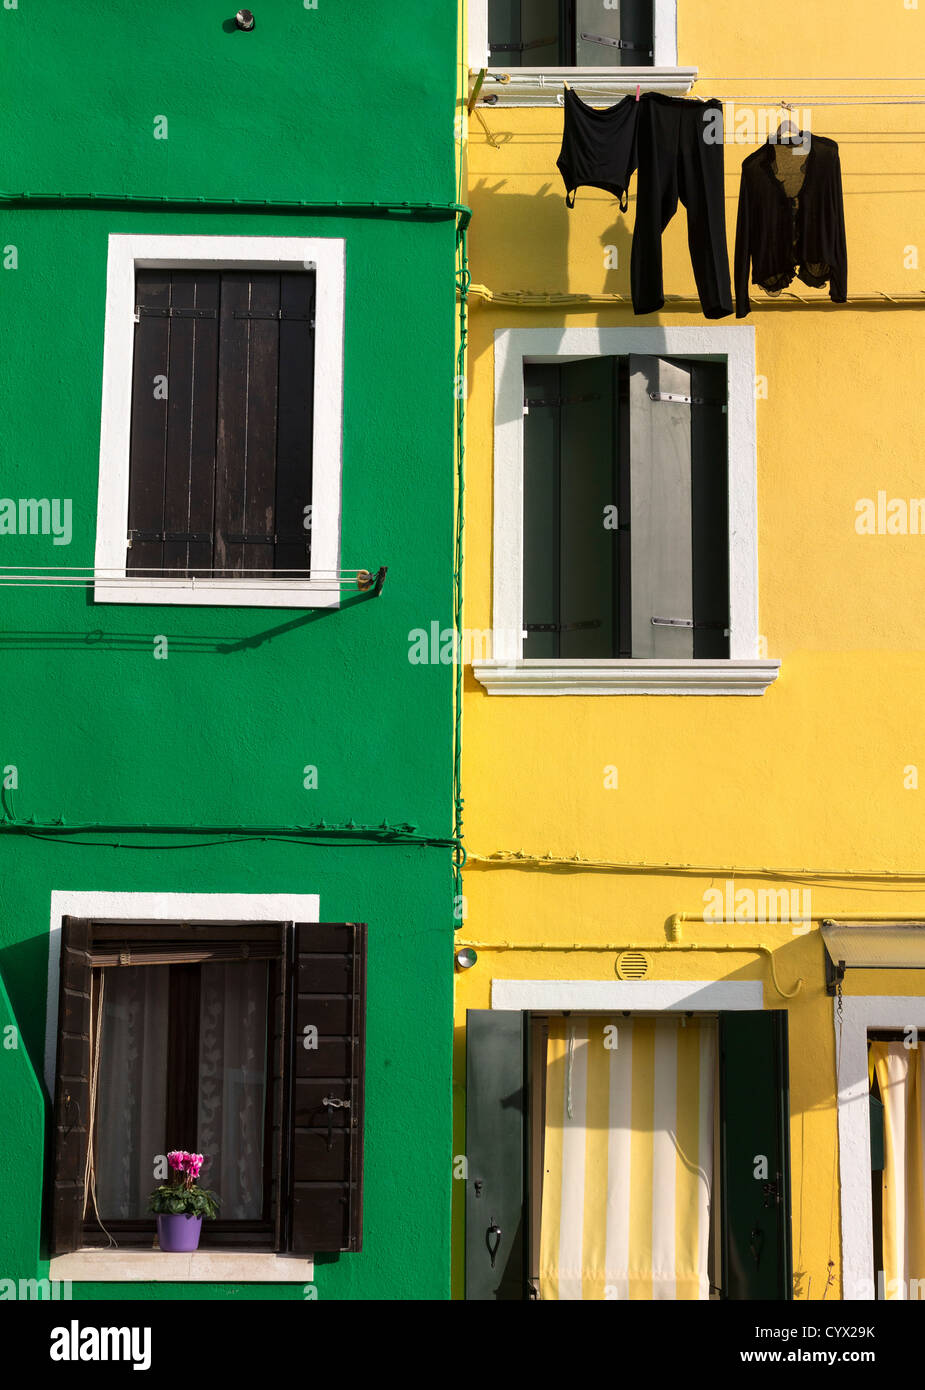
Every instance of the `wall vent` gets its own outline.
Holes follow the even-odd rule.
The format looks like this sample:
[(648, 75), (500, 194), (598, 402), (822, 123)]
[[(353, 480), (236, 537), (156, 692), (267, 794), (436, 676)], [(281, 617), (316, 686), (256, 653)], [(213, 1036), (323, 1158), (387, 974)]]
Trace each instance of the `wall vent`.
[(618, 957), (616, 963), (616, 973), (621, 980), (638, 980), (647, 976), (649, 968), (649, 959), (643, 951), (623, 951)]

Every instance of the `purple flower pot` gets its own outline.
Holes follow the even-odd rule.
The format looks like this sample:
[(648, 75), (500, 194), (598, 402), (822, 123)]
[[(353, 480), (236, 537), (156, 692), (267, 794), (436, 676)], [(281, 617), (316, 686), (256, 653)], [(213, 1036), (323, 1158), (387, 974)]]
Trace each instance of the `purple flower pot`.
[(159, 1246), (162, 1251), (176, 1253), (189, 1253), (198, 1249), (203, 1218), (188, 1216), (184, 1214), (158, 1214), (156, 1218)]

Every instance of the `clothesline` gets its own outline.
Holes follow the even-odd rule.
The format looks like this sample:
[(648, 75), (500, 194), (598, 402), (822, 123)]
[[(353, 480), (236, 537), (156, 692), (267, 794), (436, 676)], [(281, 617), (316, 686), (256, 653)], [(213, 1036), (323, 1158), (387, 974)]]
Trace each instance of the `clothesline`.
[[(769, 93), (763, 96), (723, 95), (714, 98), (724, 104), (737, 103), (762, 107), (766, 109), (786, 108), (804, 105), (827, 106), (838, 108), (861, 108), (887, 106), (925, 106), (925, 95), (914, 96), (910, 95), (859, 98), (848, 96), (801, 96), (775, 100)], [(604, 88), (579, 81), (571, 84), (578, 91), (599, 93), (613, 98), (616, 94), (612, 88)], [(694, 102), (699, 98), (691, 98)]]

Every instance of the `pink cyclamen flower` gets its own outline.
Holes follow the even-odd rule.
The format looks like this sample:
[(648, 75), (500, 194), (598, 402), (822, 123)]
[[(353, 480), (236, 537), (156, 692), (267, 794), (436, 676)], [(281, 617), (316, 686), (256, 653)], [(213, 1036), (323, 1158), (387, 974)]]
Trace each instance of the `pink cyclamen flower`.
[(168, 1153), (167, 1158), (171, 1168), (178, 1172), (187, 1170), (187, 1165), (190, 1155), (185, 1151), (172, 1151)]
[(188, 1170), (193, 1179), (198, 1178), (203, 1164), (204, 1158), (203, 1154), (188, 1154)]

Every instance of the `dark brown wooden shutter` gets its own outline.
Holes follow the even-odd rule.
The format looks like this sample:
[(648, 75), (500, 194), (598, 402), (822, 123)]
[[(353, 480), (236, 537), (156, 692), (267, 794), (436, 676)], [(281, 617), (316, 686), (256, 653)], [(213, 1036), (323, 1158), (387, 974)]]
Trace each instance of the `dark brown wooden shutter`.
[(283, 569), (304, 570), (310, 566), (310, 528), (305, 523), (312, 492), (315, 272), (217, 271), (196, 270), (138, 270), (133, 376), (127, 569), (174, 575)]
[(53, 1191), (51, 1238), (51, 1253), (65, 1253), (81, 1247), (89, 1128), (91, 992), (91, 967), (90, 963), (91, 923), (86, 920), (67, 917), (62, 927), (54, 1120)]
[[(288, 1206), (289, 1249), (298, 1254), (362, 1249), (363, 1102), (365, 1059), (365, 1019), (366, 925), (299, 923), (295, 924), (291, 991), (290, 1068), (288, 1146)], [(304, 1046), (313, 1039), (306, 1029), (317, 1027), (317, 1047)]]
[(275, 1242), (277, 1251), (287, 1246), (286, 1167), (288, 1148), (288, 1096), (287, 1075), (289, 1063), (288, 1047), (290, 996), (289, 984), (293, 949), (291, 924), (280, 924), (280, 961), (271, 976), (272, 992), (269, 1003), (270, 1082), (272, 1089), (270, 1108), (270, 1197), (275, 1226)]
[(156, 392), (157, 377), (168, 379), (170, 272), (165, 270), (138, 271), (136, 279), (136, 317), (133, 360), (129, 508), (128, 516), (129, 542), (126, 563), (128, 570), (152, 570), (163, 565), (164, 495), (166, 457), (168, 400)]

